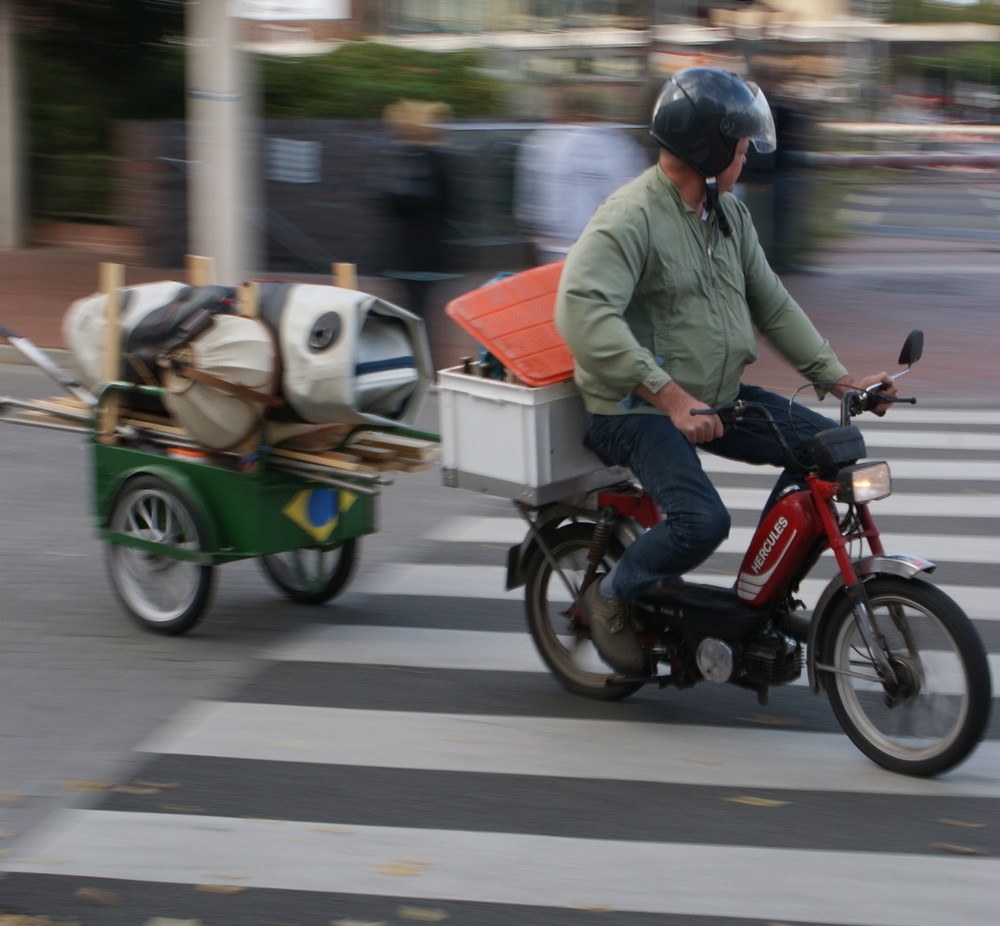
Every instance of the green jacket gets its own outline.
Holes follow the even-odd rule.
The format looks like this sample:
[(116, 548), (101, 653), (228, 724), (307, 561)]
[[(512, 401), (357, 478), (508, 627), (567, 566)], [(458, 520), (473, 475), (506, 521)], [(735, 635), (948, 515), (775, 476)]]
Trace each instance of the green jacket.
[(633, 412), (660, 413), (632, 394), (640, 383), (656, 393), (672, 379), (696, 398), (710, 406), (735, 399), (744, 368), (758, 358), (754, 327), (811, 383), (834, 382), (848, 372), (768, 265), (746, 206), (729, 193), (721, 198), (734, 235), (727, 239), (718, 228), (715, 215), (705, 222), (683, 201), (677, 188), (656, 164), (612, 195), (599, 207), (567, 257), (556, 302), (555, 324), (575, 358), (575, 379), (589, 411), (605, 415)]

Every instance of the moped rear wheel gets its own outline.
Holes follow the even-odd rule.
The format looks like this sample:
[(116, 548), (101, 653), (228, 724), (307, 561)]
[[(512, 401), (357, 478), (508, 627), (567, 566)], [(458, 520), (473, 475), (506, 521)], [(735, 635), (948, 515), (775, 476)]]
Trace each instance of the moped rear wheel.
[[(601, 700), (620, 700), (643, 686), (635, 683), (615, 683), (617, 677), (601, 659), (591, 641), (589, 628), (584, 617), (574, 604), (587, 568), (587, 556), (595, 524), (575, 523), (560, 528), (548, 535), (547, 544), (559, 571), (539, 552), (527, 569), (526, 598), (528, 626), (537, 650), (548, 667), (564, 687), (574, 694)], [(599, 571), (607, 572), (623, 551), (621, 543), (613, 537), (608, 540), (606, 555)]]
[(938, 775), (963, 761), (979, 742), (987, 725), (991, 701), (991, 683), (986, 651), (972, 623), (958, 605), (938, 588), (918, 579), (908, 580), (892, 577), (878, 577), (865, 584), (876, 624), (897, 679), (895, 684), (884, 684), (860, 632), (857, 616), (846, 598), (832, 612), (821, 662), (825, 667), (823, 680), (834, 712), (847, 735), (863, 753), (880, 765), (895, 772), (919, 776)]

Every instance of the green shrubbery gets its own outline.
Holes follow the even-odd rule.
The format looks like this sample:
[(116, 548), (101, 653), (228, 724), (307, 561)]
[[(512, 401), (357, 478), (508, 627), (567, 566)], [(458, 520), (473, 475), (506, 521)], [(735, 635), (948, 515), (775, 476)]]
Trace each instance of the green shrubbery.
[[(30, 210), (36, 217), (112, 221), (113, 147), (115, 121), (122, 119), (183, 119), (185, 108), (184, 50), (177, 45), (151, 45), (132, 81), (124, 80), (122, 73), (93, 68), (67, 57), (60, 45), (30, 40), (23, 44), (31, 183)], [(478, 55), (473, 52), (437, 53), (407, 50), (373, 43), (356, 43), (323, 55), (285, 59), (265, 58), (254, 62), (252, 77), (258, 81), (265, 118), (377, 119), (386, 105), (400, 98), (448, 102), (457, 117), (497, 115), (501, 108), (498, 85), (478, 70)]]

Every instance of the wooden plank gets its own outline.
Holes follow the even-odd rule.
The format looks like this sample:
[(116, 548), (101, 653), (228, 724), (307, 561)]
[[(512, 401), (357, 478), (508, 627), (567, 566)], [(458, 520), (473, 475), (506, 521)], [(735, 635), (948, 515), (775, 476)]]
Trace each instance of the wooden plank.
[(371, 446), (364, 443), (353, 443), (349, 445), (352, 452), (363, 459), (372, 461), (378, 463), (382, 463), (395, 460), (397, 455), (393, 449), (384, 447)]
[[(121, 340), (120, 323), (121, 295), (124, 284), (124, 268), (122, 264), (101, 261), (99, 268), (99, 287), (101, 292), (107, 295), (107, 301), (101, 366), (103, 383), (119, 380), (121, 367)], [(109, 390), (103, 395), (98, 408), (98, 420), (97, 441), (103, 444), (113, 444), (117, 442), (116, 434), (119, 412), (119, 393)]]
[(212, 285), (214, 278), (214, 266), (212, 257), (192, 255), (186, 255), (186, 264), (188, 280), (192, 286), (205, 286)]
[(189, 439), (192, 439), (187, 431), (180, 427), (166, 423), (164, 420), (152, 420), (149, 418), (129, 417), (122, 418), (123, 423), (127, 424), (142, 430), (154, 431), (173, 436), (185, 437)]
[(239, 290), (237, 300), (239, 314), (247, 317), (258, 318), (260, 313), (259, 300), (259, 283), (255, 281), (246, 282)]
[(296, 460), (320, 466), (328, 466), (335, 469), (356, 472), (374, 472), (371, 468), (363, 465), (361, 460), (356, 456), (334, 452), (308, 453), (280, 448), (276, 448), (271, 452), (274, 456)]
[(357, 282), (356, 265), (352, 263), (334, 263), (332, 266), (332, 274), (335, 285), (342, 288), (356, 290), (357, 288)]
[(66, 411), (76, 413), (90, 413), (91, 407), (87, 405), (77, 398), (73, 396), (55, 396), (47, 398), (31, 400), (34, 404), (58, 411)]
[(355, 442), (362, 442), (371, 446), (392, 448), (399, 456), (411, 460), (423, 461), (432, 459), (437, 457), (439, 453), (439, 445), (431, 441), (399, 435), (369, 431), (359, 433), (355, 440), (350, 442), (349, 446), (353, 448)]

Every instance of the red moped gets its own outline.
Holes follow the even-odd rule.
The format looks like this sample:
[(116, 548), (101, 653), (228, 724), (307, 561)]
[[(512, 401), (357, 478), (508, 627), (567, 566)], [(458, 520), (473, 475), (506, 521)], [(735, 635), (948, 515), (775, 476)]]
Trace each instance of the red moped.
[[(685, 688), (703, 680), (753, 689), (764, 704), (769, 688), (796, 682), (805, 666), (811, 690), (826, 693), (839, 723), (856, 746), (876, 763), (895, 772), (921, 776), (940, 774), (964, 760), (982, 739), (992, 702), (987, 653), (973, 624), (957, 603), (925, 579), (936, 566), (920, 557), (886, 552), (869, 506), (892, 492), (888, 463), (866, 459), (864, 438), (852, 419), (886, 401), (878, 392), (855, 390), (842, 397), (840, 426), (819, 433), (809, 446), (809, 461), (796, 461), (765, 408), (738, 401), (703, 412), (720, 415), (727, 427), (761, 426), (769, 429), (801, 476), (762, 517), (731, 587), (676, 581), (660, 583), (633, 607), (649, 671), (635, 678), (616, 674), (600, 659), (592, 645), (580, 594), (599, 572), (606, 572), (630, 542), (663, 517), (649, 496), (630, 481), (536, 507), (515, 501), (530, 529), (508, 556), (508, 588), (525, 586), (528, 625), (538, 652), (564, 687), (580, 696), (618, 700), (648, 685)], [(799, 586), (826, 550), (831, 552), (838, 570), (810, 611), (798, 597)], [(913, 331), (898, 358), (905, 374), (922, 353), (922, 332)]]

